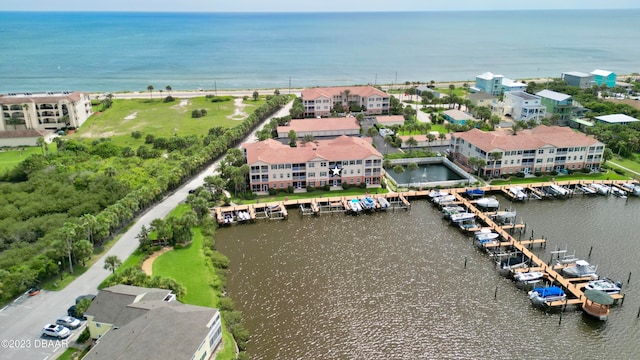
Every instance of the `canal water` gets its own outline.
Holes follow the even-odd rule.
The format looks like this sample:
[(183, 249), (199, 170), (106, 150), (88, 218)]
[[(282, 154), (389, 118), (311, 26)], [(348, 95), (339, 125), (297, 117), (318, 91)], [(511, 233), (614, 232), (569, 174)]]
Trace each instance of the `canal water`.
[[(511, 204), (501, 196), (501, 207), (512, 207), (527, 225), (526, 239), (534, 229), (534, 238), (548, 237), (547, 248), (534, 250), (543, 259), (548, 259), (556, 248), (566, 249), (585, 259), (592, 247), (590, 262), (598, 265), (598, 274), (625, 282), (625, 305), (613, 307), (608, 322), (592, 321), (572, 306), (563, 315), (546, 313), (530, 306), (526, 292), (517, 288), (512, 281), (498, 275), (490, 258), (473, 247), (471, 239), (446, 223), (427, 200), (413, 200), (411, 209), (357, 216), (339, 214), (303, 217), (293, 210), (286, 221), (264, 221), (218, 229), (217, 248), (232, 260), (227, 286), (237, 308), (243, 312), (251, 337), (248, 349), (252, 359), (551, 359), (559, 358), (622, 359), (640, 359), (640, 320), (636, 317), (640, 307), (640, 243), (639, 228), (640, 198), (626, 200), (612, 197), (576, 197), (566, 200), (550, 200)], [(626, 283), (631, 271), (631, 282)]]
[(407, 165), (402, 167), (406, 170), (402, 173), (396, 173), (392, 168), (386, 169), (390, 176), (399, 184), (421, 183), (434, 182), (453, 180), (463, 180), (464, 178), (443, 164), (418, 164), (418, 169), (411, 171), (407, 169)]

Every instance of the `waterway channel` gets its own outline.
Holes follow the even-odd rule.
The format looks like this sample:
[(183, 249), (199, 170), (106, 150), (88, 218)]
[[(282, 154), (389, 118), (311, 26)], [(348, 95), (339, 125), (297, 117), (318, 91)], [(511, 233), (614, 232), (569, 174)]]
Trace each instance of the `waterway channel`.
[[(411, 209), (357, 216), (339, 214), (304, 217), (292, 210), (287, 221), (264, 221), (218, 229), (217, 248), (232, 260), (227, 286), (237, 308), (243, 312), (251, 337), (248, 349), (252, 359), (549, 359), (563, 358), (570, 359), (640, 359), (640, 320), (636, 317), (640, 307), (640, 237), (638, 233), (639, 198), (576, 197), (566, 200), (550, 200), (511, 204), (501, 196), (501, 208), (512, 206), (518, 213), (518, 220), (527, 223), (526, 239), (534, 229), (534, 238), (547, 237), (547, 248), (534, 250), (544, 260), (558, 247), (585, 259), (593, 246), (590, 262), (598, 265), (599, 275), (624, 281), (625, 305), (613, 307), (608, 322), (592, 321), (575, 308), (569, 308), (563, 315), (546, 313), (530, 306), (526, 292), (515, 287), (513, 282), (498, 275), (489, 257), (475, 249), (469, 238), (443, 220), (438, 210), (425, 200), (413, 200)], [(626, 283), (631, 271), (631, 282)]]

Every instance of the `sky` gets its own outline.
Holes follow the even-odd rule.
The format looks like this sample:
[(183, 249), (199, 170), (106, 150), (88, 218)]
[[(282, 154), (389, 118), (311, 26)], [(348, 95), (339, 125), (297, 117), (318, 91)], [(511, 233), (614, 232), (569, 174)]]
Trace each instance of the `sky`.
[(87, 0), (0, 0), (0, 11), (130, 11), (181, 12), (342, 12), (383, 11), (435, 11), (482, 10), (517, 10), (540, 9), (619, 9), (640, 8), (640, 0), (540, 0), (532, 1), (510, 0), (405, 0), (396, 1), (384, 0), (323, 0), (319, 1), (299, 0), (140, 0), (109, 0), (105, 1)]

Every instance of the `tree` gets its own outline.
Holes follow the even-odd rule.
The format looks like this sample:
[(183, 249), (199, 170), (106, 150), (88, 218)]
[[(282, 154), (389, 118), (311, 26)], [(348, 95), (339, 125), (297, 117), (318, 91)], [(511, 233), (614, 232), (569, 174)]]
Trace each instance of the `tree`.
[(40, 136), (41, 137), (38, 137), (36, 141), (36, 145), (40, 147), (42, 152), (42, 155), (44, 155), (44, 148), (45, 142), (44, 137)]
[(280, 95), (280, 93), (279, 89), (275, 89), (274, 91), (274, 95)]
[(107, 256), (105, 259), (104, 265), (104, 269), (111, 270), (113, 275), (114, 273), (115, 275), (115, 270), (122, 265), (122, 261), (116, 256), (114, 255), (110, 255), (112, 256)]
[(257, 101), (259, 97), (259, 94), (257, 90), (255, 90), (252, 95), (254, 101)]
[(343, 92), (343, 98), (342, 103), (343, 111), (347, 111), (345, 110), (349, 108), (348, 107), (349, 102), (350, 90), (349, 89), (345, 89)]
[(417, 146), (418, 144), (417, 140), (413, 137), (411, 135), (405, 142), (406, 145), (409, 146), (410, 152), (411, 153), (413, 149), (413, 147)]
[(288, 134), (289, 142), (290, 147), (296, 147), (297, 135), (297, 134), (294, 130), (290, 130)]
[(29, 105), (25, 103), (25, 104), (22, 105), (26, 119), (28, 120), (25, 124), (25, 125), (27, 129), (30, 127), (30, 122), (31, 124), (30, 118)]
[(393, 167), (393, 171), (398, 174), (401, 174), (405, 172), (405, 168), (401, 165), (396, 165)]
[(501, 119), (498, 115), (494, 114), (493, 113), (489, 119), (489, 122), (491, 126), (492, 130), (494, 130), (496, 126), (500, 124), (501, 120)]
[(603, 164), (605, 163), (612, 158), (613, 158), (613, 151), (609, 148), (608, 147), (604, 149), (603, 154)]
[(147, 90), (148, 90), (150, 94), (150, 98), (152, 98), (152, 93), (154, 89), (154, 86), (152, 85), (148, 85)]
[(75, 239), (77, 235), (76, 230), (77, 225), (69, 222), (65, 222), (60, 230), (62, 238), (63, 243), (68, 256), (70, 271), (70, 273), (73, 273), (72, 256), (73, 246)]
[(411, 163), (407, 164), (407, 170), (409, 170), (411, 175), (410, 177), (412, 180), (413, 176), (413, 172), (419, 168), (417, 164), (418, 163), (413, 162), (409, 162)]
[(172, 87), (169, 85), (168, 84), (165, 88), (166, 90), (169, 94), (170, 97), (171, 95)]
[(455, 85), (453, 84), (449, 84), (449, 93), (451, 97), (453, 97), (453, 93), (455, 89)]
[(87, 238), (92, 244), (93, 242), (93, 233), (95, 230), (97, 226), (97, 220), (95, 216), (87, 213), (81, 216), (82, 222), (84, 227), (85, 226), (86, 228), (87, 234)]
[(447, 134), (445, 133), (440, 132), (438, 136), (438, 138), (442, 141), (446, 140), (447, 136)]
[(85, 260), (90, 257), (93, 253), (94, 249), (92, 243), (87, 240), (80, 240), (75, 242), (73, 246), (73, 251), (76, 258), (82, 261), (82, 266), (85, 266)]
[(23, 123), (17, 112), (13, 112), (7, 122), (8, 125), (12, 125), (14, 128), (14, 130), (17, 130), (17, 125), (19, 125)]
[(367, 136), (372, 138), (378, 135), (378, 130), (374, 127), (372, 126), (368, 128), (367, 132)]
[(519, 122), (514, 122), (512, 126), (512, 129), (513, 135), (517, 135), (517, 132), (523, 128)]
[(384, 159), (383, 164), (383, 168), (387, 169), (391, 167), (392, 163), (390, 159)]
[(486, 167), (486, 161), (483, 159), (476, 157), (471, 157), (467, 160), (468, 164), (472, 169), (477, 170), (477, 175), (480, 176), (480, 171), (485, 165)]
[(431, 146), (430, 144), (434, 141), (436, 140), (436, 136), (433, 134), (429, 133), (428, 135), (427, 133), (427, 138), (429, 145), (430, 146)]

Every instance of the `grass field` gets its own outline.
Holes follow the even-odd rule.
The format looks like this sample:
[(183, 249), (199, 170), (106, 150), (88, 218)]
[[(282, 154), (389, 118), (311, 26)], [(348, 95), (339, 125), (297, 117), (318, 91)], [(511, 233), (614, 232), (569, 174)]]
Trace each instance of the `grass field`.
[(32, 154), (40, 154), (42, 150), (38, 147), (24, 147), (23, 150), (11, 149), (5, 149), (2, 151), (0, 151), (0, 172), (3, 172), (12, 168), (21, 162), (25, 159)]
[[(104, 137), (111, 138), (114, 143), (123, 146), (137, 146), (143, 143), (145, 135), (151, 134), (157, 137), (169, 137), (175, 134), (180, 136), (193, 135), (206, 135), (210, 128), (219, 126), (227, 128), (234, 127), (260, 106), (266, 102), (265, 98), (261, 98), (257, 101), (237, 99), (214, 103), (204, 97), (197, 97), (188, 99), (177, 99), (173, 102), (165, 103), (160, 99), (144, 99), (114, 100), (111, 108), (102, 113), (97, 113), (90, 117), (87, 121), (71, 138), (89, 138), (96, 139)], [(191, 112), (197, 109), (207, 109), (207, 115), (200, 118), (191, 118)], [(140, 131), (144, 136), (140, 139), (135, 139), (130, 135), (134, 131)]]

